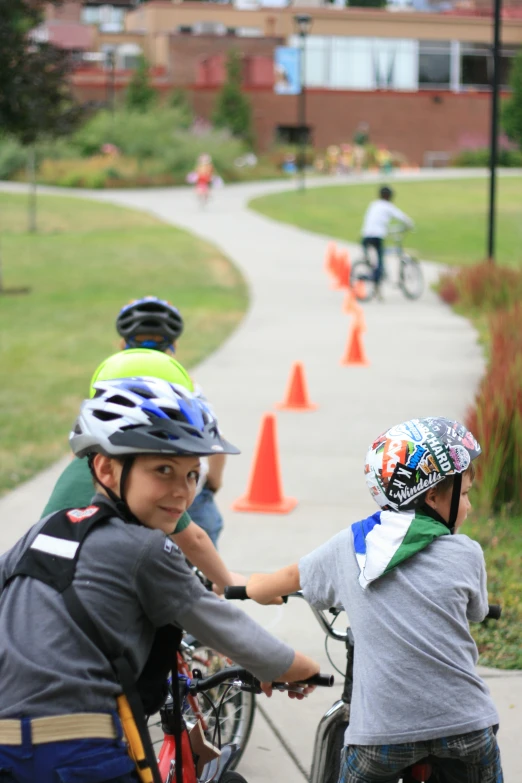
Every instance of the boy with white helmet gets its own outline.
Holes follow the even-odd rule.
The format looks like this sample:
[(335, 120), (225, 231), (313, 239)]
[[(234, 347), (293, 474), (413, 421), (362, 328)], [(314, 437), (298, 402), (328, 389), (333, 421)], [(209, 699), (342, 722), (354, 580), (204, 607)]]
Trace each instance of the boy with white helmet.
[[(160, 670), (176, 661), (176, 646), (166, 645), (162, 631), (170, 629), (169, 640), (184, 627), (206, 645), (219, 650), (264, 680), (300, 681), (318, 672), (318, 664), (279, 641), (236, 608), (208, 592), (190, 570), (169, 537), (194, 496), (201, 454), (239, 452), (222, 438), (210, 409), (184, 388), (152, 377), (96, 382), (94, 397), (84, 401), (69, 442), (75, 455), (88, 458), (98, 491), (88, 508), (63, 510), (35, 525), (10, 551), (0, 557), (0, 656), (2, 675), (0, 704), (0, 777), (8, 781), (54, 783), (58, 780), (91, 783), (130, 783), (139, 780), (122, 738), (122, 725), (115, 710), (124, 711), (124, 695), (131, 704), (153, 645), (161, 656), (156, 661)], [(141, 771), (155, 768), (156, 761), (149, 741), (149, 756), (138, 765)]]
[(434, 781), (457, 783), (502, 783), (502, 773), (496, 737), (499, 719), (487, 687), (475, 671), (478, 655), (467, 621), (480, 622), (489, 614), (485, 564), (479, 543), (458, 532), (471, 508), (468, 497), (474, 474), (473, 460), (480, 455), (480, 447), (471, 432), (457, 421), (433, 417), (403, 422), (380, 435), (369, 448), (365, 466), (367, 485), (381, 510), (347, 528), (299, 562), (272, 575), (253, 575), (247, 583), (247, 594), (262, 604), (301, 588), (306, 599), (317, 608), (342, 607), (347, 613), (355, 638), (354, 685), (349, 725), (346, 734), (339, 783), (395, 783), (403, 770), (428, 755), (435, 758)]

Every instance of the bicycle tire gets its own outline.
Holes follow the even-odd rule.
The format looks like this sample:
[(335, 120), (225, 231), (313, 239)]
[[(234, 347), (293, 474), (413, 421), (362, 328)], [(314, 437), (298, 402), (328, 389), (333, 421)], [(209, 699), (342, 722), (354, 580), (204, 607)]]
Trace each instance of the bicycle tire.
[(246, 779), (240, 774), (234, 771), (229, 771), (227, 770), (224, 774), (222, 778), (220, 778), (219, 783), (247, 783)]
[(405, 297), (412, 300), (419, 299), (424, 290), (424, 278), (420, 262), (415, 258), (407, 254), (402, 254), (400, 261), (400, 270), (399, 285)]
[(367, 302), (374, 298), (376, 292), (375, 271), (372, 265), (367, 260), (362, 260), (353, 264), (351, 274), (351, 285), (355, 293), (356, 298), (360, 301)]
[[(223, 705), (225, 712), (225, 717), (220, 720), (221, 740), (222, 745), (233, 744), (238, 745), (238, 750), (229, 769), (234, 769), (240, 761), (249, 740), (252, 731), (256, 708), (255, 694), (232, 688)], [(192, 656), (190, 668), (197, 668), (203, 671), (203, 675), (220, 670), (231, 664), (230, 660), (195, 640), (191, 642)], [(214, 737), (215, 721), (208, 704), (202, 697), (198, 697), (199, 707), (204, 714), (208, 725), (207, 738), (212, 741)], [(226, 687), (221, 685), (214, 694), (213, 690), (208, 694), (217, 707)]]

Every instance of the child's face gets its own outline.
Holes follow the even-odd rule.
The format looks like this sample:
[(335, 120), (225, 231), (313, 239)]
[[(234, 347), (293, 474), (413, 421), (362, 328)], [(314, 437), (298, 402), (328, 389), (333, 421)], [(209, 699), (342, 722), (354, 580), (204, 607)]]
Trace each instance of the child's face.
[[(455, 524), (455, 533), (462, 526), (472, 508), (469, 498), (469, 494), (472, 484), (472, 480), (469, 474), (463, 474), (460, 499), (456, 523)], [(449, 521), (452, 495), (452, 487), (442, 494), (435, 494), (427, 502), (440, 514), (445, 521)]]
[[(194, 500), (200, 468), (200, 457), (160, 455), (140, 455), (135, 460), (130, 471), (125, 488), (125, 499), (132, 513), (147, 527), (161, 530), (167, 534), (172, 534), (181, 516)], [(119, 482), (122, 466), (117, 460), (111, 460), (113, 471), (113, 490), (119, 495)]]

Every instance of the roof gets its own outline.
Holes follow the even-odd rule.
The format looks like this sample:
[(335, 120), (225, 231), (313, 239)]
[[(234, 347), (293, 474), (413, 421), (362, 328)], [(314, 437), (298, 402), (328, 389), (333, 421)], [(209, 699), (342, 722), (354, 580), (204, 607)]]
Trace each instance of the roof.
[(93, 29), (89, 26), (78, 23), (55, 20), (51, 20), (42, 25), (38, 29), (38, 37), (58, 47), (73, 50), (88, 50), (92, 47), (94, 35)]

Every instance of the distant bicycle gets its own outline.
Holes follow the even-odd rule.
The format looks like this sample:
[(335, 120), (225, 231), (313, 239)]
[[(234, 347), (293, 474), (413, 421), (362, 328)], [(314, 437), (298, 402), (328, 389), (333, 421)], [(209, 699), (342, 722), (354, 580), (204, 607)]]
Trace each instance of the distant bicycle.
[[(408, 299), (418, 299), (424, 291), (424, 281), (422, 267), (418, 259), (405, 252), (403, 245), (406, 228), (390, 234), (391, 244), (386, 247), (386, 255), (391, 253), (398, 258), (398, 274), (397, 285)], [(379, 294), (380, 285), (377, 286), (375, 278), (377, 266), (377, 258), (375, 248), (366, 246), (363, 250), (364, 257), (353, 264), (351, 274), (351, 284), (359, 301), (369, 301)], [(388, 279), (385, 263), (380, 284)]]

